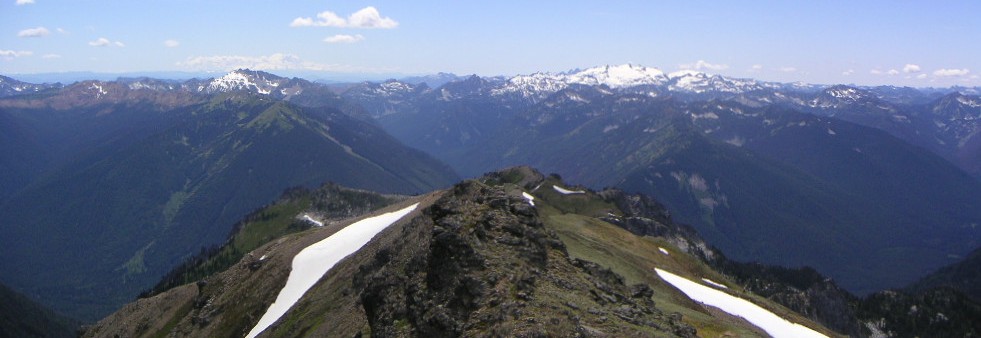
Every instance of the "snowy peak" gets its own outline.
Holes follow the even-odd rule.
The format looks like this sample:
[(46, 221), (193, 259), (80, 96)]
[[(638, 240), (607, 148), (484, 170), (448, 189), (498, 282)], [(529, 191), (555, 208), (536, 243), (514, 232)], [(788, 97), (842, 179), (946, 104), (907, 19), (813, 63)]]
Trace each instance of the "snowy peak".
[(981, 97), (972, 95), (964, 95), (958, 92), (955, 92), (944, 96), (936, 101), (931, 109), (934, 114), (945, 119), (949, 122), (959, 121), (966, 122), (981, 120)]
[(717, 75), (713, 75), (691, 70), (684, 70), (668, 74), (670, 81), (668, 88), (671, 91), (679, 92), (702, 93), (708, 92), (729, 93), (742, 93), (769, 88), (776, 88), (780, 85), (769, 83), (765, 83), (750, 79), (742, 79), (730, 78)]
[(852, 87), (839, 85), (828, 88), (824, 92), (825, 94), (838, 99), (839, 100), (847, 102), (857, 102), (870, 99), (874, 97), (871, 93)]
[(24, 82), (0, 75), (0, 97), (10, 96), (37, 92), (52, 88), (59, 88), (63, 87), (60, 83), (50, 84), (36, 84)]
[(503, 86), (492, 91), (494, 95), (517, 94), (526, 98), (540, 99), (573, 85), (605, 86), (614, 91), (643, 86), (649, 89), (690, 94), (714, 93), (721, 94), (737, 94), (766, 89), (779, 89), (786, 85), (777, 83), (763, 82), (751, 79), (740, 79), (708, 74), (693, 70), (683, 70), (666, 74), (657, 68), (628, 64), (610, 66), (610, 65), (560, 73), (536, 73), (529, 75), (520, 75), (507, 80)]
[(497, 95), (517, 93), (524, 97), (541, 98), (576, 84), (582, 85), (597, 86), (603, 85), (615, 89), (646, 85), (660, 85), (665, 83), (668, 79), (662, 71), (656, 68), (647, 67), (638, 65), (625, 64), (621, 65), (596, 67), (555, 74), (551, 73), (536, 73), (529, 75), (521, 75), (511, 78), (500, 88), (492, 92)]
[(623, 65), (596, 67), (566, 74), (568, 82), (589, 85), (605, 85), (611, 88), (622, 88), (643, 85), (656, 85), (664, 83), (668, 80), (664, 73), (659, 69), (637, 65), (625, 64)]
[(213, 79), (206, 84), (199, 86), (198, 91), (208, 93), (239, 91), (240, 90), (254, 91), (260, 94), (270, 94), (281, 85), (290, 80), (264, 72), (245, 69), (240, 69), (231, 72), (221, 77)]
[(827, 88), (818, 93), (807, 105), (815, 108), (830, 109), (834, 109), (851, 106), (867, 106), (886, 111), (895, 111), (895, 108), (879, 99), (875, 94), (867, 90), (857, 88), (843, 85), (836, 85)]
[(958, 92), (956, 92), (949, 95), (948, 96), (959, 104), (965, 107), (972, 108), (981, 108), (981, 97), (973, 95), (964, 95)]

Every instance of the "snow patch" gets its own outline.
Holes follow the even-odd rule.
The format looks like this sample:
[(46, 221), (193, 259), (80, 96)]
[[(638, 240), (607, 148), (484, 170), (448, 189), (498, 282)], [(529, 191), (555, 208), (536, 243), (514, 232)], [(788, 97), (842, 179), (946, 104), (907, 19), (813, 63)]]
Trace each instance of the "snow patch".
[(737, 136), (733, 136), (732, 138), (725, 141), (727, 143), (738, 147), (742, 147), (745, 143), (745, 139), (741, 137)]
[(658, 247), (659, 251), (664, 254), (666, 255), (670, 255), (669, 251), (668, 251), (664, 248), (662, 247)]
[(957, 97), (957, 101), (962, 104), (973, 108), (981, 107), (981, 102), (975, 100), (967, 97), (962, 96), (958, 96), (960, 97)]
[(306, 214), (303, 215), (304, 220), (305, 220), (312, 223), (317, 226), (320, 227), (324, 226), (323, 222), (318, 221)]
[(526, 192), (522, 192), (522, 196), (526, 199), (531, 206), (535, 206), (534, 199), (536, 198), (530, 194)]
[(260, 334), (282, 316), (336, 264), (344, 258), (356, 252), (380, 232), (417, 208), (417, 203), (400, 210), (364, 219), (349, 225), (325, 239), (311, 245), (302, 250), (293, 258), (292, 267), (285, 286), (281, 290), (275, 301), (267, 310), (246, 337), (251, 338)]
[(777, 338), (784, 337), (828, 337), (822, 334), (802, 325), (790, 322), (763, 308), (746, 300), (732, 296), (724, 292), (716, 290), (660, 269), (655, 269), (658, 276), (681, 291), (693, 300), (718, 308), (732, 315), (744, 318), (770, 335)]
[(718, 283), (706, 278), (702, 278), (702, 281), (712, 286), (723, 289), (728, 289), (728, 287), (720, 283)]
[(830, 135), (836, 135), (836, 132), (833, 130), (829, 128), (828, 130), (827, 128), (827, 133)]
[(101, 98), (101, 96), (108, 94), (108, 91), (98, 83), (92, 83), (89, 89), (93, 89), (97, 91), (96, 96), (96, 98)]
[(696, 114), (692, 113), (691, 116), (693, 121), (697, 121), (699, 119), (711, 119), (715, 120), (719, 119), (719, 117), (716, 113), (712, 112), (709, 112), (701, 114)]
[(574, 194), (585, 194), (585, 191), (581, 190), (577, 190), (573, 191), (574, 190), (568, 190), (558, 186), (554, 185), (553, 184), (553, 189), (561, 194), (565, 195)]

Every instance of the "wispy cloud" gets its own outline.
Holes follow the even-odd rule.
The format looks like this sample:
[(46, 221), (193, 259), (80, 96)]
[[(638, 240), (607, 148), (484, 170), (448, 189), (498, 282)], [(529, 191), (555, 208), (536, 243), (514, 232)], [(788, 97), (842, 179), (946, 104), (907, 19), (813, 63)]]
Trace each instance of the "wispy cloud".
[(702, 70), (715, 70), (713, 71), (723, 70), (729, 68), (729, 66), (724, 64), (714, 64), (707, 62), (703, 60), (699, 60), (695, 62), (690, 64), (685, 64), (679, 65), (679, 69)]
[(898, 70), (894, 69), (890, 69), (887, 73), (889, 75), (898, 75), (900, 72)]
[(796, 72), (799, 70), (795, 67), (789, 66), (784, 66), (779, 68), (779, 71), (789, 73)]
[(330, 43), (354, 43), (363, 40), (364, 38), (361, 34), (353, 35), (339, 34), (337, 35), (331, 36), (324, 39), (325, 42)]
[(47, 28), (43, 27), (37, 27), (35, 28), (31, 28), (22, 30), (18, 33), (18, 37), (41, 37), (46, 36), (50, 34), (50, 32)]
[(942, 69), (934, 70), (933, 75), (939, 77), (955, 77), (964, 76), (970, 73), (969, 69)]
[(369, 6), (349, 15), (346, 19), (339, 16), (335, 13), (330, 11), (326, 11), (316, 14), (316, 20), (310, 17), (299, 17), (294, 19), (289, 26), (293, 27), (321, 26), (330, 27), (353, 28), (372, 28), (389, 29), (397, 27), (399, 23), (389, 17), (382, 17), (379, 11), (374, 7)]
[(758, 72), (763, 70), (763, 65), (759, 64), (755, 64), (750, 67), (750, 72)]
[(24, 5), (29, 4), (33, 4), (36, 2), (33, 0), (16, 0), (16, 5)]
[(283, 53), (277, 53), (265, 56), (218, 55), (210, 56), (200, 56), (190, 57), (176, 65), (189, 70), (200, 71), (227, 71), (245, 68), (260, 70), (302, 70), (317, 71), (358, 72), (377, 72), (386, 70), (370, 69), (346, 65), (324, 64), (306, 61), (295, 55)]
[(42, 56), (40, 56), (44, 59), (54, 59), (61, 58), (62, 56), (58, 54), (46, 54)]
[(849, 69), (847, 70), (842, 72), (842, 75), (845, 76), (849, 76), (854, 74), (855, 72), (855, 70), (853, 69)]
[(174, 48), (180, 46), (180, 42), (176, 40), (172, 39), (168, 39), (163, 42), (164, 46), (168, 47), (169, 48)]
[(921, 71), (921, 67), (919, 65), (913, 64), (906, 64), (903, 68), (903, 72), (906, 73), (917, 73)]
[(103, 37), (101, 37), (93, 41), (88, 42), (88, 45), (95, 47), (107, 47), (112, 46), (121, 47), (125, 47), (125, 44), (119, 41), (112, 41)]
[(33, 52), (29, 51), (24, 51), (4, 50), (0, 50), (0, 58), (2, 58), (6, 60), (14, 59), (15, 58), (33, 55)]

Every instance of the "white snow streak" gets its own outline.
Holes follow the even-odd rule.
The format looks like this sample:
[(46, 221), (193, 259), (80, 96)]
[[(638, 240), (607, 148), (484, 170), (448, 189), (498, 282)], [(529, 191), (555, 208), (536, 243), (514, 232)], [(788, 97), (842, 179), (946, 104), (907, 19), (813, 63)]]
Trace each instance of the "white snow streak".
[(828, 337), (800, 324), (792, 323), (781, 317), (746, 300), (732, 296), (724, 292), (710, 288), (682, 277), (660, 269), (655, 269), (659, 277), (676, 287), (692, 299), (701, 303), (718, 308), (732, 315), (741, 317), (760, 328), (770, 335), (776, 338), (785, 337)]
[(306, 220), (314, 224), (319, 227), (323, 227), (321, 226), (325, 225), (321, 222), (314, 219), (308, 215), (304, 214), (303, 217)]
[(661, 247), (658, 248), (660, 252), (666, 255), (670, 255), (670, 254), (665, 248)]
[(531, 206), (535, 206), (534, 200), (534, 196), (526, 192), (522, 192), (522, 196), (526, 199)]
[(295, 256), (292, 263), (292, 269), (285, 285), (280, 291), (275, 302), (271, 305), (246, 337), (250, 338), (255, 337), (275, 322), (283, 315), (340, 260), (354, 253), (366, 244), (376, 235), (390, 225), (414, 210), (419, 205), (417, 203), (400, 210), (364, 219), (344, 228), (325, 239), (311, 245), (304, 249)]
[(574, 191), (565, 189), (561, 187), (554, 185), (553, 184), (553, 189), (561, 194), (567, 195), (572, 194), (585, 194), (585, 191), (581, 190), (576, 190)]
[(718, 283), (706, 278), (702, 278), (702, 282), (703, 281), (707, 284), (711, 285), (715, 287), (724, 289), (728, 289), (728, 287), (722, 284)]

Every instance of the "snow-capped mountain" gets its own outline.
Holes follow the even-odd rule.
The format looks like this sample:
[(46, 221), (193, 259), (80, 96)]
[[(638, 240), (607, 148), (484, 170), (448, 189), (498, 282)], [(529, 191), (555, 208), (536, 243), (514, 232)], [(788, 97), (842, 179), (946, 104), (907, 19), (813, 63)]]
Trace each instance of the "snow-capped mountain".
[(615, 89), (632, 87), (644, 85), (662, 85), (670, 80), (664, 72), (656, 68), (627, 64), (623, 65), (596, 67), (555, 74), (541, 72), (528, 75), (520, 75), (508, 79), (503, 86), (496, 88), (492, 91), (495, 95), (499, 95), (516, 93), (527, 98), (540, 98), (568, 87), (575, 84), (595, 86), (603, 85)]
[(666, 73), (657, 68), (630, 64), (602, 66), (560, 73), (541, 72), (528, 75), (519, 75), (509, 79), (499, 87), (492, 90), (493, 95), (501, 95), (516, 94), (524, 98), (529, 98), (537, 101), (551, 94), (574, 85), (603, 86), (616, 91), (628, 91), (656, 96), (661, 92), (701, 99), (716, 98), (711, 95), (729, 96), (765, 90), (815, 91), (823, 86), (804, 84), (789, 84), (759, 81), (754, 79), (734, 78), (710, 74), (693, 70), (684, 70), (670, 73)]
[(281, 77), (264, 72), (245, 69), (240, 69), (231, 72), (221, 77), (212, 79), (206, 83), (198, 86), (197, 91), (206, 93), (225, 92), (244, 90), (254, 91), (260, 94), (269, 94), (284, 84), (289, 81), (289, 79)]
[(48, 84), (36, 84), (19, 81), (12, 78), (0, 75), (0, 97), (24, 94), (37, 92), (48, 89), (55, 88), (60, 88), (64, 86), (60, 83)]

